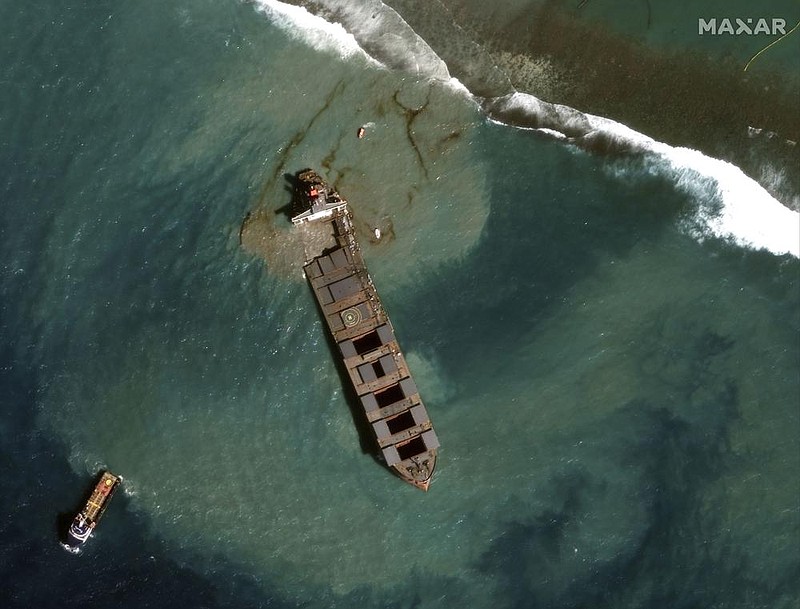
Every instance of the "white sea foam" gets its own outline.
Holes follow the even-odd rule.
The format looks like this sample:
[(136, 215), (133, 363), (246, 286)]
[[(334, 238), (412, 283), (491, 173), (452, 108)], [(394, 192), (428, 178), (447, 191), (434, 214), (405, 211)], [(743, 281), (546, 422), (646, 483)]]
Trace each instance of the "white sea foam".
[(359, 54), (380, 65), (393, 69), (415, 73), (421, 76), (445, 80), (450, 79), (446, 65), (422, 38), (417, 35), (398, 13), (378, 0), (369, 0), (357, 3), (345, 0), (320, 0), (315, 4), (325, 12), (325, 18), (312, 14), (304, 8), (273, 0), (253, 0), (259, 8), (275, 25), (292, 33), (301, 35), (312, 48), (337, 52), (344, 58)]
[(778, 254), (788, 253), (800, 257), (800, 214), (787, 208), (769, 194), (763, 187), (733, 164), (709, 157), (696, 150), (671, 147), (657, 141), (653, 147), (655, 153), (660, 155), (669, 162), (671, 171), (679, 185), (694, 193), (702, 193), (703, 178), (709, 178), (715, 182), (717, 196), (722, 204), (718, 211), (709, 205), (698, 206), (697, 216), (701, 229), (696, 235), (703, 238), (703, 224), (713, 236), (731, 239), (740, 245), (760, 249), (766, 249)]
[(567, 139), (567, 136), (563, 133), (554, 129), (546, 128), (535, 129), (540, 132), (555, 138), (558, 139)]
[[(730, 240), (742, 246), (800, 257), (800, 214), (785, 207), (756, 182), (731, 163), (709, 157), (696, 150), (673, 147), (657, 141), (618, 122), (602, 117), (584, 113), (570, 107), (546, 102), (528, 94), (518, 92), (499, 98), (483, 100), (482, 106), (491, 119), (520, 128), (529, 128), (586, 147), (618, 147), (631, 152), (642, 152), (654, 168), (671, 177), (679, 188), (695, 196), (698, 202), (696, 218), (683, 224), (698, 239), (713, 236)], [(300, 31), (309, 45), (320, 50), (334, 50), (344, 57), (361, 54), (390, 68), (403, 70), (450, 83), (456, 92), (472, 96), (464, 85), (450, 76), (446, 65), (397, 13), (378, 0), (369, 0), (356, 4), (342, 0), (320, 0), (319, 5), (341, 23), (332, 23), (311, 14), (305, 9), (273, 0), (256, 0), (256, 4), (277, 25), (292, 31)]]
[[(777, 254), (791, 254), (800, 258), (800, 214), (785, 207), (756, 182), (731, 163), (710, 157), (696, 150), (671, 146), (657, 141), (618, 122), (606, 118), (579, 112), (571, 108), (545, 102), (527, 94), (516, 93), (484, 104), (497, 122), (509, 122), (513, 125), (528, 119), (532, 128), (542, 132), (558, 131), (562, 140), (564, 132), (570, 135), (567, 139), (581, 145), (591, 146), (598, 139), (635, 151), (642, 152), (655, 169), (668, 175), (680, 189), (693, 195), (698, 201), (696, 216), (693, 221), (684, 223), (685, 227), (699, 239), (711, 236), (732, 240), (739, 245), (757, 249), (766, 249)], [(547, 122), (547, 127), (534, 126), (540, 122)], [(554, 129), (553, 124), (561, 126)]]
[(317, 0), (317, 4), (354, 35), (359, 44), (369, 53), (388, 67), (442, 80), (446, 80), (450, 77), (446, 64), (397, 12), (379, 0), (363, 0), (357, 3), (350, 0)]
[(717, 210), (709, 200), (698, 206), (697, 217), (701, 229), (693, 231), (699, 238), (704, 236), (703, 226), (714, 236), (735, 241), (739, 245), (759, 249), (766, 249), (778, 254), (788, 253), (800, 258), (800, 214), (787, 208), (773, 197), (757, 182), (743, 173), (741, 169), (731, 163), (710, 157), (697, 150), (672, 146), (654, 140), (621, 124), (602, 117), (587, 115), (591, 123), (597, 128), (634, 142), (665, 162), (665, 167), (679, 187), (698, 197), (707, 197), (707, 183), (710, 178), (716, 185), (716, 194), (722, 206)]
[(75, 555), (80, 554), (80, 549), (81, 548), (77, 547), (70, 546), (62, 542), (59, 542), (59, 545), (68, 552)]
[(363, 50), (356, 40), (353, 34), (348, 32), (340, 23), (333, 23), (311, 13), (303, 7), (288, 4), (274, 0), (252, 0), (258, 10), (267, 16), (273, 24), (291, 35), (297, 36), (314, 49), (321, 51), (334, 53), (345, 59), (358, 56), (380, 65), (378, 61)]

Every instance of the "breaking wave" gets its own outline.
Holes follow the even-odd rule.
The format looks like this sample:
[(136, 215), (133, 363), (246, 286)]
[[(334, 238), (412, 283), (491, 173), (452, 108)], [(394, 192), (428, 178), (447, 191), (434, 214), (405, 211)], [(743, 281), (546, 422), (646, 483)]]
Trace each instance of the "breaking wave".
[(338, 23), (329, 22), (322, 18), (309, 13), (305, 8), (271, 0), (254, 0), (253, 3), (259, 11), (266, 15), (275, 26), (292, 35), (299, 35), (308, 45), (317, 50), (325, 52), (333, 52), (345, 59), (355, 56), (360, 56), (368, 60), (378, 62), (358, 44), (354, 36)]
[(314, 3), (318, 14), (312, 14), (306, 8), (272, 0), (254, 0), (254, 4), (272, 20), (274, 24), (288, 31), (302, 31), (305, 39), (313, 48), (324, 50), (336, 50), (344, 59), (360, 52), (374, 61), (390, 69), (404, 71), (441, 80), (449, 80), (450, 76), (446, 65), (422, 38), (417, 35), (396, 11), (376, 0), (367, 0), (358, 4), (344, 0), (324, 0)]
[(447, 65), (398, 13), (378, 0), (366, 0), (356, 3), (345, 0), (317, 0), (314, 4), (315, 15), (300, 7), (273, 0), (256, 0), (255, 4), (280, 27), (299, 28), (308, 44), (315, 48), (336, 49), (344, 59), (360, 52), (389, 69), (407, 71), (420, 76), (449, 82), (472, 97), (481, 107), (490, 120), (518, 128), (531, 129), (594, 153), (641, 155), (651, 167), (674, 181), (677, 187), (698, 201), (695, 217), (680, 224), (696, 238), (717, 237), (731, 241), (741, 246), (800, 257), (800, 214), (787, 208), (733, 164), (707, 156), (697, 150), (675, 147), (655, 140), (616, 121), (582, 112), (571, 107), (547, 102), (528, 94), (515, 92), (497, 97), (481, 97), (471, 92), (450, 75)]
[(534, 129), (591, 151), (606, 153), (635, 153), (643, 155), (646, 162), (654, 169), (669, 177), (680, 190), (689, 194), (698, 202), (696, 217), (681, 224), (698, 239), (712, 236), (732, 241), (741, 246), (800, 257), (800, 215), (781, 204), (760, 185), (731, 163), (710, 157), (694, 149), (675, 147), (657, 141), (622, 124), (606, 118), (583, 113), (568, 107), (545, 102), (527, 94), (515, 93), (486, 101), (483, 106), (491, 119), (513, 126)]

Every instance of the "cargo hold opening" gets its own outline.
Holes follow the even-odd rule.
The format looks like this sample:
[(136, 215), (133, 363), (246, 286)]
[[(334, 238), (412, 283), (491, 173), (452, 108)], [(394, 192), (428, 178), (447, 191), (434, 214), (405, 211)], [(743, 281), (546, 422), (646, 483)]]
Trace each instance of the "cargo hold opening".
[(391, 434), (393, 435), (410, 428), (416, 425), (413, 415), (410, 411), (406, 411), (390, 419), (385, 420)]
[(380, 347), (383, 343), (377, 331), (374, 330), (361, 337), (352, 341), (356, 351), (359, 355), (363, 355)]
[(400, 385), (399, 384), (395, 384), (382, 391), (374, 393), (374, 396), (378, 406), (382, 408), (403, 400), (406, 397)]
[(395, 446), (401, 460), (405, 460), (417, 455), (421, 454), (427, 451), (427, 448), (421, 436), (417, 436), (412, 440), (401, 446)]

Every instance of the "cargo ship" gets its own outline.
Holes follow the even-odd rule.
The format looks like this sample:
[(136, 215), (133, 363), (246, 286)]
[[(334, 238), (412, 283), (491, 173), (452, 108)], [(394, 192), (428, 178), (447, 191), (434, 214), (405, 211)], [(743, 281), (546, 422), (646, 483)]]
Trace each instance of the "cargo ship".
[(103, 514), (113, 495), (122, 482), (123, 478), (105, 470), (94, 488), (85, 505), (75, 517), (68, 530), (67, 545), (72, 548), (77, 548), (87, 541)]
[(306, 254), (304, 271), (332, 337), (337, 347), (359, 403), (357, 407), (372, 435), (379, 455), (389, 468), (407, 482), (427, 491), (435, 468), (439, 443), (429, 416), (396, 338), (394, 329), (384, 309), (367, 269), (356, 237), (351, 213), (345, 200), (315, 172), (309, 169), (298, 173), (295, 206), (302, 210), (292, 218), (293, 224), (303, 231)]

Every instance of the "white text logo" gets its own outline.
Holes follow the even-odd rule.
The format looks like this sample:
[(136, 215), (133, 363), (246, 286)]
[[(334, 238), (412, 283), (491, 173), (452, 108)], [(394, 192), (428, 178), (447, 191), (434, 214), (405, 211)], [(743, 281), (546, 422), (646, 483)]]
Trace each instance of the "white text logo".
[(742, 19), (737, 18), (733, 19), (726, 18), (719, 20), (715, 18), (708, 19), (698, 18), (698, 35), (704, 35), (708, 34), (713, 35), (747, 35), (770, 34), (774, 35), (778, 34), (782, 35), (786, 35), (786, 23), (785, 19), (777, 18), (767, 19), (763, 18), (757, 19), (750, 18)]

